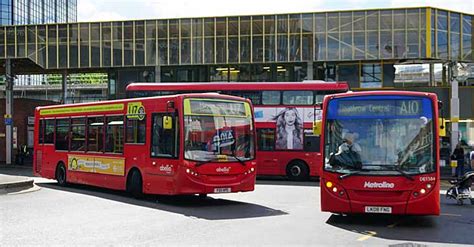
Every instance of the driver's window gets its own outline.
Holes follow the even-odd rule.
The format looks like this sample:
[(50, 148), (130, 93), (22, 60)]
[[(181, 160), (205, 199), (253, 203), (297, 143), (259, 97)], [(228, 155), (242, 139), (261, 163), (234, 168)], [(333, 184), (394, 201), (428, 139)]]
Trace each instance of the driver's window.
[(154, 114), (152, 121), (152, 136), (151, 157), (162, 157), (177, 158), (177, 149), (178, 151), (177, 145), (178, 141), (177, 140), (177, 118), (173, 117), (172, 125), (172, 129), (165, 129), (163, 125), (163, 118), (166, 116), (170, 116), (170, 114)]

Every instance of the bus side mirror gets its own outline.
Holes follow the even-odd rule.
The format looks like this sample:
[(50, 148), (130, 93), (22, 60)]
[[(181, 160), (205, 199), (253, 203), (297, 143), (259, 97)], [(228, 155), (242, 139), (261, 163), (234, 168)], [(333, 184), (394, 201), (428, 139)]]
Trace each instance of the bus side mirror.
[(313, 134), (318, 136), (321, 135), (322, 129), (322, 122), (321, 120), (317, 120), (313, 122)]
[(168, 130), (172, 129), (172, 123), (173, 121), (171, 116), (164, 116), (163, 119), (163, 129)]
[(444, 118), (439, 118), (439, 136), (445, 137), (446, 135), (446, 122)]

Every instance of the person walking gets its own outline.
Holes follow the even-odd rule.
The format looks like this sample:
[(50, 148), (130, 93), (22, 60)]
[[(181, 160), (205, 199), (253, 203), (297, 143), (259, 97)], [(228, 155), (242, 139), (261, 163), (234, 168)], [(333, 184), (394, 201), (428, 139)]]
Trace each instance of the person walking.
[(457, 161), (456, 171), (455, 175), (458, 177), (462, 177), (464, 174), (464, 151), (460, 144), (458, 143), (455, 148), (452, 155), (452, 159)]

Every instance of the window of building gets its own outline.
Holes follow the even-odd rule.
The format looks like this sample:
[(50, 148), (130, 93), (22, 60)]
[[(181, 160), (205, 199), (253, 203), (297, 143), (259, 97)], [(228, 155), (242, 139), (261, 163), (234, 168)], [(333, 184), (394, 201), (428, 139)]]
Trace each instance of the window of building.
[(265, 105), (279, 105), (281, 100), (281, 96), (280, 91), (262, 91), (262, 104)]
[(286, 105), (312, 105), (314, 96), (312, 91), (284, 91), (283, 94), (283, 104)]
[(68, 118), (64, 119), (56, 119), (56, 125), (55, 146), (56, 150), (66, 150), (66, 152), (69, 148), (69, 138), (70, 124), (70, 120), (71, 119)]
[(85, 122), (85, 118), (75, 118), (71, 119), (71, 146), (70, 150), (73, 151), (85, 151), (85, 135), (86, 129)]
[(273, 151), (275, 148), (275, 130), (271, 128), (264, 128), (260, 129), (257, 129), (258, 147), (259, 151)]
[(380, 64), (363, 64), (361, 67), (361, 73), (360, 84), (361, 88), (381, 88), (382, 86), (382, 72)]
[(104, 136), (104, 118), (102, 117), (91, 117), (89, 118), (88, 119), (88, 136), (87, 134), (88, 142), (87, 140), (88, 149), (86, 150), (93, 152), (103, 152), (104, 150), (103, 140)]
[(123, 153), (124, 134), (123, 123), (123, 116), (109, 116), (111, 117), (106, 117), (106, 121), (107, 125), (106, 130), (106, 152), (115, 153)]
[(165, 129), (163, 125), (163, 118), (166, 116), (171, 116), (168, 114), (154, 114), (152, 121), (152, 134), (151, 138), (152, 140), (151, 157), (164, 157), (173, 158), (177, 157), (177, 149), (178, 151), (177, 144), (177, 118), (172, 115), (172, 125), (171, 129)]
[(127, 122), (127, 129), (126, 142), (129, 143), (145, 143), (146, 131), (146, 118), (142, 120), (134, 119), (128, 119)]

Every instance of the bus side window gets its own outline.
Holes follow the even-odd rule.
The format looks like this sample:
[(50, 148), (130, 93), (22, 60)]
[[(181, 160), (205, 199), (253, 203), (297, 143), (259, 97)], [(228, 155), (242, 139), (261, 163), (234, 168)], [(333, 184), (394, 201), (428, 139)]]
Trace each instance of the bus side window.
[[(322, 91), (316, 91), (315, 94), (315, 104), (320, 104), (322, 103), (324, 98), (327, 93), (328, 92)], [(334, 93), (336, 93), (335, 91)]]
[(104, 118), (102, 117), (89, 117), (88, 120), (88, 140), (87, 144), (88, 146), (87, 150), (93, 152), (103, 152), (104, 150), (103, 144), (104, 142)]
[(41, 119), (39, 122), (38, 135), (38, 142), (39, 144), (43, 144), (44, 140), (43, 136), (44, 132), (45, 124), (45, 120)]
[(171, 129), (165, 129), (163, 125), (163, 118), (166, 116), (170, 116), (170, 114), (154, 114), (152, 120), (152, 125), (151, 138), (152, 142), (151, 149), (151, 157), (166, 157), (173, 158), (177, 157), (177, 118), (172, 116), (173, 120)]
[(320, 152), (320, 136), (313, 135), (313, 133), (305, 133), (304, 136), (304, 151), (313, 152)]
[(55, 120), (53, 119), (47, 119), (46, 121), (45, 119), (44, 134), (44, 143), (47, 144), (54, 144), (54, 138), (55, 124)]
[(265, 105), (279, 105), (281, 100), (281, 95), (280, 91), (262, 91), (262, 104)]
[(135, 119), (128, 119), (127, 122), (127, 129), (126, 142), (129, 143), (138, 143), (142, 144), (145, 143), (146, 127), (146, 118), (145, 118), (141, 120)]
[(109, 116), (111, 117), (106, 117), (106, 121), (107, 125), (106, 130), (106, 152), (115, 153), (123, 153), (124, 134), (123, 123), (123, 116)]
[(264, 128), (260, 129), (257, 129), (258, 147), (259, 151), (273, 151), (275, 148), (275, 130), (271, 128)]
[(69, 136), (70, 128), (70, 121), (69, 117), (64, 119), (56, 119), (56, 125), (55, 146), (56, 150), (61, 150), (68, 151), (69, 149), (69, 142), (70, 134)]
[(85, 130), (86, 132), (85, 123), (85, 118), (74, 118), (70, 120), (72, 121), (71, 128), (71, 142), (70, 147), (71, 147), (70, 151), (85, 151)]

